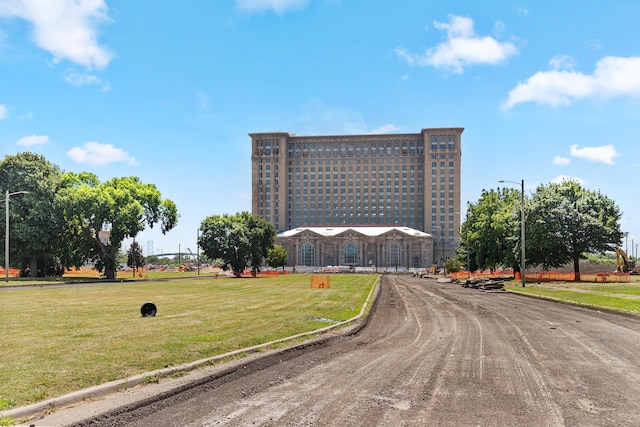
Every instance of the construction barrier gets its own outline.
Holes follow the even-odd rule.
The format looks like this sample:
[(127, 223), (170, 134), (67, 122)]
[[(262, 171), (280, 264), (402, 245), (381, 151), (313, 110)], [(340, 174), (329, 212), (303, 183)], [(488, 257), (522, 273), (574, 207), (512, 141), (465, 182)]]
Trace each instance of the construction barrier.
[(262, 276), (271, 277), (278, 277), (280, 274), (280, 272), (276, 271), (264, 271), (266, 272), (262, 272), (258, 275)]
[(312, 275), (311, 278), (311, 288), (330, 288), (330, 276), (328, 275)]
[[(289, 274), (290, 272), (286, 270), (268, 270), (266, 271), (261, 271), (255, 276), (258, 277), (277, 277), (284, 274)], [(242, 272), (241, 277), (254, 277), (250, 269), (246, 269)]]
[[(498, 272), (494, 271), (479, 271), (471, 273), (467, 272), (461, 272), (451, 273), (448, 275), (460, 280), (464, 280), (468, 278), (478, 278), (515, 277), (516, 282), (522, 279), (519, 271), (514, 274), (512, 270), (503, 270)], [(580, 273), (580, 281), (585, 282), (630, 282), (630, 273), (621, 273), (615, 272), (609, 273), (602, 272), (598, 273)], [(575, 281), (575, 276), (573, 272), (569, 273), (545, 271), (547, 272), (526, 272), (525, 276), (525, 280), (529, 282), (562, 281)]]
[(487, 271), (464, 272), (448, 273), (448, 276), (453, 277), (457, 279), (478, 278), (498, 278), (513, 277), (514, 275), (513, 270), (503, 270), (497, 271), (485, 270)]
[[(19, 277), (20, 275), (20, 270), (18, 269), (13, 268), (9, 268), (9, 276), (12, 277)], [(0, 267), (0, 276), (6, 276), (6, 271), (5, 269)]]

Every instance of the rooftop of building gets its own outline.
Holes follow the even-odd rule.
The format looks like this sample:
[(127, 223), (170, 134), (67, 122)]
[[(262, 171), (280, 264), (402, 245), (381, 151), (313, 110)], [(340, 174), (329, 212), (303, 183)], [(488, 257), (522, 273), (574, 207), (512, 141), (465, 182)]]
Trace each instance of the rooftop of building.
[(352, 231), (369, 237), (374, 237), (383, 235), (392, 231), (398, 231), (408, 236), (421, 237), (430, 237), (431, 235), (416, 229), (404, 226), (310, 226), (306, 227), (300, 227), (282, 232), (278, 233), (276, 237), (290, 237), (295, 236), (306, 231), (310, 231), (316, 234), (326, 237), (331, 237), (339, 235), (348, 231)]

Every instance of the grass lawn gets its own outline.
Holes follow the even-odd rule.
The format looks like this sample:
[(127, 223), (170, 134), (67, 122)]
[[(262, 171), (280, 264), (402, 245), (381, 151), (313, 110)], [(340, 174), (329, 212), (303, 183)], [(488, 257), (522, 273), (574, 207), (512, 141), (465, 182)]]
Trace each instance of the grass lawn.
[[(9, 281), (0, 280), (0, 288), (4, 286), (52, 284), (84, 283), (89, 282), (105, 282), (103, 275), (94, 270), (85, 269), (78, 271), (72, 270), (67, 272), (61, 277), (32, 278), (30, 277), (19, 277), (11, 276)], [(132, 271), (116, 271), (116, 281), (137, 281), (162, 279), (196, 278), (215, 277), (211, 271), (198, 273), (197, 271), (162, 271), (156, 270), (139, 272), (134, 275)]]
[[(35, 402), (94, 385), (165, 367), (193, 361), (328, 326), (328, 321), (344, 321), (358, 314), (378, 276), (338, 274), (332, 275), (330, 289), (311, 289), (311, 275), (286, 275), (270, 278), (194, 278), (165, 281), (142, 281), (93, 285), (76, 285), (60, 288), (34, 287), (0, 292), (0, 325), (4, 326), (0, 340), (0, 410)], [(140, 308), (144, 302), (153, 302), (159, 310), (155, 317), (141, 317)]]
[(640, 283), (635, 279), (628, 283), (614, 283), (570, 282), (528, 283), (524, 289), (514, 282), (508, 286), (504, 286), (507, 290), (560, 300), (576, 304), (599, 307), (622, 312), (636, 314), (640, 313)]

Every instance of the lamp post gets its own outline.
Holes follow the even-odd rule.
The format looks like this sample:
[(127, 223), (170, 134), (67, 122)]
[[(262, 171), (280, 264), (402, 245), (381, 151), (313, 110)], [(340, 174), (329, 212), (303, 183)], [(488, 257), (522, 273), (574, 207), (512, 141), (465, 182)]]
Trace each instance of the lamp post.
[(10, 193), (7, 189), (5, 195), (5, 214), (6, 212), (5, 221), (5, 278), (7, 283), (9, 280), (9, 202), (10, 196), (20, 194), (25, 194), (29, 192), (25, 191), (19, 191)]
[(629, 232), (624, 232), (625, 238), (625, 253), (628, 257), (629, 256), (628, 247), (628, 238)]
[[(443, 264), (443, 273), (446, 277), (446, 272), (444, 268), (444, 228), (439, 226), (432, 226), (432, 229), (439, 229), (441, 230), (442, 250), (442, 257), (441, 257)], [(434, 249), (437, 249), (437, 241), (436, 244), (436, 248)], [(439, 261), (438, 263), (437, 262), (439, 268)], [(434, 253), (435, 255), (435, 250)]]
[[(520, 185), (521, 183), (521, 271), (522, 287), (525, 287), (525, 216), (524, 193), (524, 179), (522, 179)], [(501, 179), (500, 183), (506, 183), (519, 184), (518, 182), (502, 180)]]

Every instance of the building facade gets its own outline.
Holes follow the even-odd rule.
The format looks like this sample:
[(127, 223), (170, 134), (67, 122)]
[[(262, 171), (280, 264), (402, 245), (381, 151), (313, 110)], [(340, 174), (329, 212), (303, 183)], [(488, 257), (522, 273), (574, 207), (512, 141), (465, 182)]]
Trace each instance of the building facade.
[(252, 138), (252, 213), (269, 221), (281, 232), (301, 227), (330, 226), (404, 226), (434, 235), (434, 264), (454, 255), (459, 242), (460, 220), (460, 200), (461, 138), (464, 128), (428, 128), (414, 134), (303, 136), (281, 132), (253, 133), (248, 135)]
[(288, 266), (304, 267), (331, 266), (364, 267), (401, 270), (426, 268), (432, 266), (433, 254), (433, 238), (430, 234), (406, 227), (357, 226), (351, 227), (302, 227), (278, 233), (276, 240), (288, 253)]

